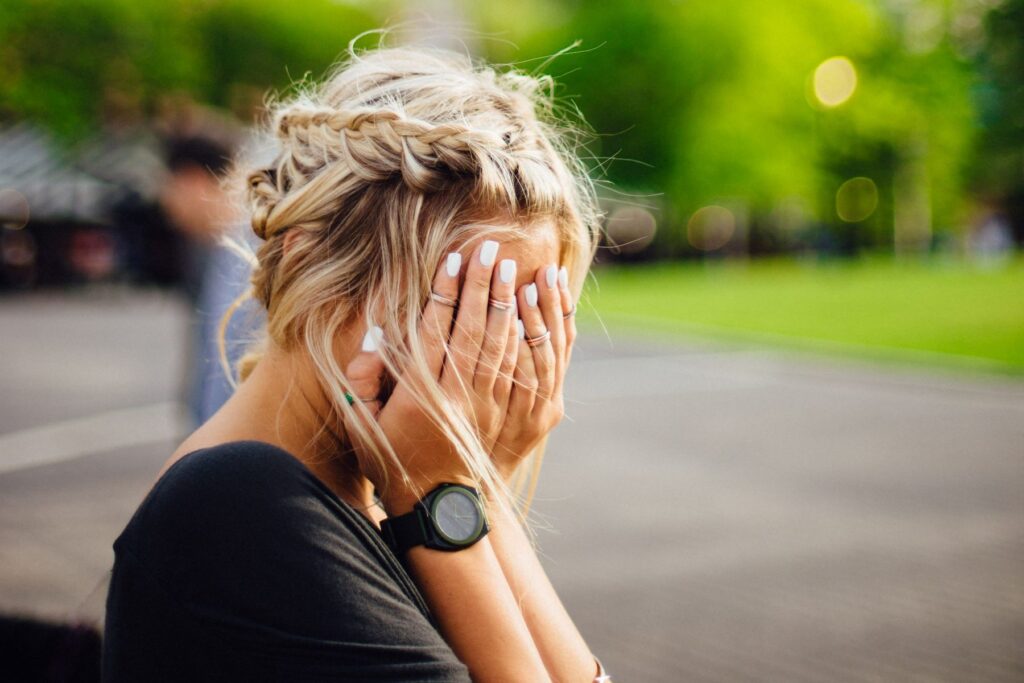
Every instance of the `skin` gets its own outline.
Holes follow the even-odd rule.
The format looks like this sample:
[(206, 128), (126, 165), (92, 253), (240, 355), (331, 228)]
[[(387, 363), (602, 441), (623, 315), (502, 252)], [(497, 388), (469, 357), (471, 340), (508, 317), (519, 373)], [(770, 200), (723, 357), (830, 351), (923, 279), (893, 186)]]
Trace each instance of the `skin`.
[[(461, 273), (452, 279), (439, 263), (434, 280), (434, 291), (459, 301), (459, 311), (430, 300), (420, 322), (428, 356), (441, 386), (479, 426), (499, 472), (509, 476), (518, 464), (559, 422), (563, 414), (562, 385), (575, 334), (574, 318), (563, 319), (562, 312), (572, 306), (571, 293), (557, 282), (550, 288), (549, 270), (558, 266), (559, 245), (553, 224), (534, 225), (531, 239), (501, 243), (493, 266), (480, 262), (482, 239), (463, 244)], [(495, 505), (489, 506), (493, 531), (470, 548), (450, 553), (415, 547), (405, 557), (409, 570), (438, 620), (443, 634), (476, 681), (593, 681), (595, 669), (593, 657), (559, 600), (522, 529)], [(386, 513), (373, 503), (373, 490), (385, 473), (376, 471), (365, 447), (353, 439), (356, 463), (323, 457), (333, 446), (330, 435), (316, 436), (329, 411), (309, 361), (302, 352), (271, 348), (221, 410), (182, 443), (163, 468), (196, 449), (236, 440), (258, 440), (276, 445), (300, 460), (332, 490), (378, 525)], [(420, 494), (443, 482), (473, 483), (446, 437), (421, 414), (400, 379), (384, 406), (378, 399), (364, 404), (388, 437), (416, 485), (408, 489), (390, 472), (391, 487), (376, 486), (386, 512), (398, 516), (412, 509)], [(365, 326), (358, 324), (338, 338), (337, 354), (359, 398), (370, 399), (378, 395), (383, 365), (377, 353), (360, 351)], [(518, 338), (514, 314), (487, 306), (489, 296), (506, 301), (514, 297), (528, 337), (550, 330), (551, 340), (532, 348)], [(517, 264), (514, 282), (501, 282), (498, 264), (509, 258)], [(537, 287), (537, 302), (532, 306), (528, 288)], [(515, 383), (501, 378), (513, 373)]]
[(162, 207), (178, 228), (190, 238), (203, 243), (212, 244), (221, 231), (234, 217), (233, 209), (231, 203), (225, 200), (224, 194), (217, 178), (201, 166), (192, 164), (185, 166), (170, 174), (160, 191), (160, 199)]

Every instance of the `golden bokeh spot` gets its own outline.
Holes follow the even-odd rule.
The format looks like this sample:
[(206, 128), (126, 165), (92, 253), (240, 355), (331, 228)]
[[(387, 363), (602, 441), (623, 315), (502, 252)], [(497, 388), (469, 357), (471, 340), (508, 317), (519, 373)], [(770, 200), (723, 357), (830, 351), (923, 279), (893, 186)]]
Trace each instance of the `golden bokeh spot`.
[(727, 244), (736, 230), (736, 219), (732, 212), (723, 206), (710, 205), (698, 209), (691, 217), (687, 226), (687, 234), (690, 245), (702, 251), (714, 251), (721, 248)]
[(605, 230), (607, 238), (616, 253), (635, 253), (641, 251), (651, 244), (657, 232), (657, 222), (655, 216), (648, 210), (638, 207), (625, 207), (615, 211), (608, 220)]
[(856, 177), (848, 180), (841, 185), (836, 194), (836, 212), (840, 219), (847, 222), (861, 222), (871, 216), (877, 207), (878, 201), (878, 190), (874, 181), (866, 177)]
[(824, 61), (815, 69), (813, 81), (815, 98), (825, 107), (836, 107), (847, 101), (855, 92), (858, 81), (857, 73), (852, 62), (847, 57), (837, 56)]

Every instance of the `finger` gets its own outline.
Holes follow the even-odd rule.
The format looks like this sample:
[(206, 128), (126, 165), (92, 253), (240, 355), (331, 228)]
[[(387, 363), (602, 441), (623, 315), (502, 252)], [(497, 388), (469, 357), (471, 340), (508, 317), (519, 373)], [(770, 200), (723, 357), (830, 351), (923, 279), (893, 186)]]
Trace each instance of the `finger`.
[(569, 288), (567, 268), (563, 264), (558, 271), (558, 287), (562, 304), (563, 318), (562, 325), (565, 337), (563, 371), (559, 376), (556, 392), (560, 391), (571, 357), (574, 344), (577, 334), (575, 319), (575, 304), (572, 293)]
[(538, 386), (537, 374), (535, 368), (533, 350), (524, 342), (524, 325), (520, 319), (517, 325), (516, 363), (514, 367), (512, 379), (512, 388), (510, 394), (506, 420), (523, 420), (528, 418), (535, 402)]
[(545, 324), (551, 332), (550, 344), (553, 352), (554, 362), (553, 395), (557, 389), (558, 379), (563, 373), (565, 340), (564, 321), (562, 317), (562, 303), (557, 281), (558, 267), (554, 264), (549, 264), (538, 273), (537, 284), (539, 295), (538, 306), (542, 312)]
[(530, 339), (540, 339), (548, 330), (541, 311), (538, 306), (539, 298), (537, 283), (532, 282), (519, 289), (519, 313), (525, 329), (524, 345), (531, 353), (538, 383), (537, 394), (538, 399), (547, 400), (551, 398), (554, 388), (554, 374), (555, 360), (550, 339), (530, 345)]
[[(438, 379), (442, 374), (455, 310), (454, 306), (438, 301), (431, 297), (427, 301), (422, 313), (419, 332), (428, 366), (433, 372), (433, 376)], [(445, 260), (437, 267), (432, 286), (433, 292), (451, 301), (457, 301), (459, 294), (458, 282), (462, 259), (462, 254), (456, 251), (448, 254)]]
[(498, 368), (498, 376), (495, 380), (494, 396), (503, 413), (507, 409), (512, 391), (513, 376), (515, 372), (516, 360), (519, 354), (519, 320), (517, 312), (518, 304), (511, 312), (509, 316), (509, 328), (506, 334), (505, 351), (502, 355), (501, 364)]
[(498, 242), (485, 239), (471, 254), (468, 260), (465, 277), (459, 297), (459, 306), (455, 319), (449, 346), (449, 358), (442, 375), (441, 383), (449, 389), (457, 387), (465, 388), (473, 386), (473, 376), (479, 358), (486, 327), (488, 303), (493, 269), (497, 254)]
[(491, 394), (495, 384), (509, 337), (509, 330), (513, 327), (515, 299), (514, 291), (516, 274), (516, 262), (511, 259), (503, 259), (492, 274), (492, 279), (484, 339), (474, 375), (474, 385), (481, 394)]
[(518, 331), (520, 322), (517, 314), (518, 305), (510, 313), (510, 323), (508, 327), (506, 344), (493, 389), (494, 398), (500, 408), (501, 414), (505, 414), (508, 408), (514, 384), (514, 375), (518, 358), (520, 345), (526, 346), (520, 342)]
[[(382, 386), (382, 377), (385, 371), (385, 365), (381, 356), (377, 351), (383, 336), (382, 328), (374, 326), (369, 329), (364, 337), (360, 351), (349, 363), (345, 372), (351, 387), (351, 398), (350, 403), (354, 406), (356, 402), (362, 402), (371, 417), (375, 418), (380, 411), (381, 403), (380, 397)], [(357, 409), (357, 414), (363, 417)]]

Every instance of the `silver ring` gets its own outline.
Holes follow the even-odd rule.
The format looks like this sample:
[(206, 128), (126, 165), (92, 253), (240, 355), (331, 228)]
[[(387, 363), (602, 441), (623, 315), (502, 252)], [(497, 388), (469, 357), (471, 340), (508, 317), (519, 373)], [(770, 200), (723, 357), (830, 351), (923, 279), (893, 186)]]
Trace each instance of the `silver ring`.
[(458, 301), (444, 296), (432, 290), (430, 296), (435, 302), (453, 308), (458, 308)]
[(515, 309), (515, 299), (504, 301), (490, 297), (489, 302), (490, 306), (502, 311), (509, 311)]
[(550, 329), (546, 329), (544, 333), (535, 337), (524, 337), (524, 339), (529, 346), (534, 347), (543, 343), (549, 340), (551, 335)]
[(563, 317), (564, 320), (568, 320), (569, 318), (575, 314), (576, 310), (576, 304), (577, 303), (573, 302), (572, 307), (569, 311), (564, 314)]

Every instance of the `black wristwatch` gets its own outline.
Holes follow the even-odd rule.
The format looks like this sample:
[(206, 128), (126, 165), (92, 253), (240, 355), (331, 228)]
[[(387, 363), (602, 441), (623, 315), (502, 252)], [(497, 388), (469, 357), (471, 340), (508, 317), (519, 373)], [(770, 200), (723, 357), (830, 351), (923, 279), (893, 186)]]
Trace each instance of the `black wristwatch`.
[(439, 485), (420, 500), (409, 513), (385, 519), (381, 524), (381, 532), (385, 542), (399, 558), (411, 548), (420, 545), (443, 551), (455, 551), (470, 547), (482, 538), (489, 530), (484, 507), (479, 492), (474, 488), (458, 484), (443, 483)]

